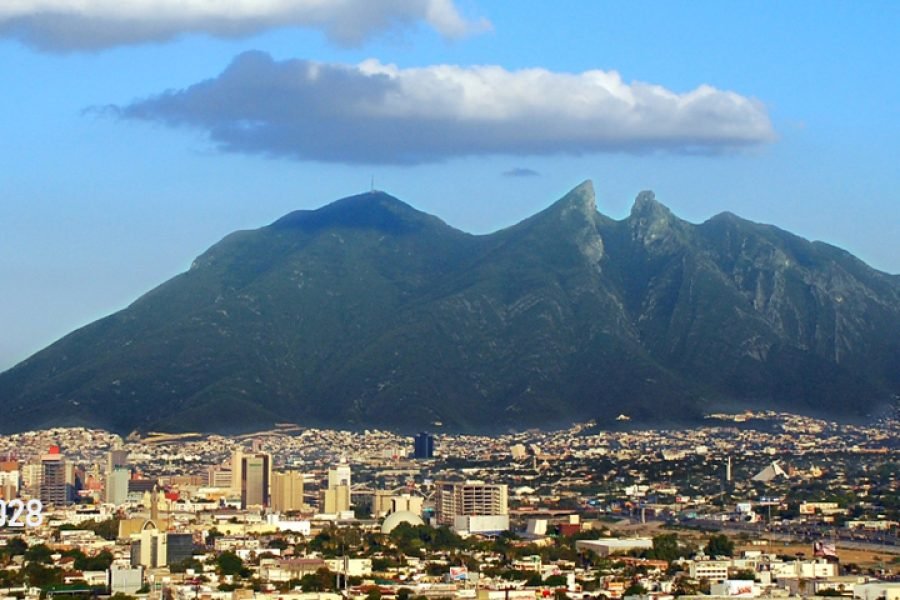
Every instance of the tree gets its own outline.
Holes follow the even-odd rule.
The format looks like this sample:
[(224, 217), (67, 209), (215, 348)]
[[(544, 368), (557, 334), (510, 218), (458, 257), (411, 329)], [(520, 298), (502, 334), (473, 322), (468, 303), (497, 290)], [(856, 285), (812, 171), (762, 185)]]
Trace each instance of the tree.
[(732, 573), (729, 577), (730, 579), (739, 580), (748, 580), (753, 581), (757, 578), (755, 572), (751, 569), (744, 569)]
[(672, 562), (680, 557), (677, 534), (672, 533), (658, 535), (653, 538), (653, 548), (648, 554), (650, 558)]
[(551, 587), (565, 587), (567, 584), (566, 577), (562, 575), (551, 575), (546, 578), (543, 582), (546, 586)]
[(1, 549), (2, 553), (12, 556), (24, 555), (28, 548), (28, 544), (20, 537), (14, 537), (7, 541), (6, 546)]
[(366, 600), (381, 600), (382, 596), (381, 592), (379, 587), (373, 585), (367, 592), (366, 596)]
[(118, 538), (119, 528), (119, 520), (115, 518), (111, 518), (106, 520), (98, 522), (95, 525), (92, 529), (99, 536), (108, 541), (114, 541)]
[(675, 596), (688, 595), (698, 595), (700, 591), (700, 584), (686, 576), (680, 576), (675, 578), (674, 582), (673, 591)]
[(324, 567), (319, 569), (313, 574), (307, 574), (302, 577), (300, 581), (300, 586), (303, 592), (313, 592), (328, 591), (334, 589), (335, 578), (333, 573), (328, 568)]
[(268, 544), (268, 548), (272, 548), (276, 549), (285, 550), (289, 545), (285, 539), (281, 538), (272, 538)]
[(647, 592), (646, 588), (640, 583), (634, 583), (625, 589), (622, 595), (623, 599), (626, 596), (641, 595), (645, 595)]
[(219, 570), (222, 575), (239, 575), (244, 568), (243, 560), (234, 553), (235, 552), (227, 551), (220, 554), (217, 559), (217, 563)]
[(29, 585), (37, 587), (45, 587), (51, 585), (58, 585), (63, 583), (62, 569), (47, 567), (38, 562), (30, 562), (23, 570), (26, 579)]
[(171, 564), (168, 567), (171, 573), (183, 573), (187, 571), (187, 569), (192, 569), (196, 572), (202, 572), (203, 568), (202, 562), (193, 557), (191, 557), (177, 563)]
[(706, 553), (711, 556), (732, 556), (734, 552), (734, 543), (724, 534), (717, 534), (710, 537), (709, 541), (705, 549)]
[(75, 569), (82, 571), (103, 571), (108, 570), (114, 558), (108, 550), (104, 550), (94, 556), (86, 556), (82, 553), (81, 556), (75, 556), (75, 560), (74, 565)]
[(51, 561), (52, 550), (46, 544), (38, 544), (30, 547), (24, 552), (24, 557), (26, 561), (36, 563), (50, 563)]

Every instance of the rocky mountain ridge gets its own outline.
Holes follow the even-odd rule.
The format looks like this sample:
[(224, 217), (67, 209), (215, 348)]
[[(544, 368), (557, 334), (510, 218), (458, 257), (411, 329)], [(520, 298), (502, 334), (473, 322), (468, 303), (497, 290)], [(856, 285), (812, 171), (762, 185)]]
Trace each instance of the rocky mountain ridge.
[(542, 426), (590, 418), (606, 424), (622, 413), (639, 422), (688, 424), (718, 406), (768, 406), (841, 418), (861, 418), (896, 408), (900, 382), (900, 278), (870, 268), (843, 250), (723, 213), (697, 226), (680, 219), (648, 192), (640, 193), (628, 218), (617, 221), (598, 213), (592, 185), (587, 181), (543, 211), (507, 229), (483, 236), (467, 235), (381, 191), (349, 197), (316, 210), (292, 212), (261, 230), (234, 232), (197, 258), (190, 269), (151, 291), (123, 310), (76, 331), (0, 375), (0, 401), (5, 415), (0, 430), (8, 431), (60, 424), (88, 424), (125, 432), (135, 429), (239, 431), (279, 422), (347, 427), (377, 426), (406, 430), (439, 424), (461, 432)]

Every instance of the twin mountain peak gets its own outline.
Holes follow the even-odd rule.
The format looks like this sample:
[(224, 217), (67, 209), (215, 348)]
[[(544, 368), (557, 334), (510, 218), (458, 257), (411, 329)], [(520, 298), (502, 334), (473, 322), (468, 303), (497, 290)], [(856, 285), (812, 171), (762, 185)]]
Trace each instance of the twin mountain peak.
[(190, 270), (153, 289), (125, 309), (71, 333), (0, 376), (1, 431), (57, 425), (92, 425), (119, 431), (156, 430), (244, 431), (282, 422), (335, 427), (383, 427), (405, 431), (441, 424), (450, 431), (488, 431), (561, 425), (590, 418), (603, 425), (626, 413), (633, 423), (676, 425), (694, 423), (713, 410), (765, 407), (845, 419), (873, 418), (898, 409), (900, 378), (900, 280), (875, 270), (841, 250), (724, 213), (698, 225), (680, 219), (648, 192), (639, 194), (628, 217), (617, 221), (598, 212), (593, 187), (586, 181), (543, 211), (511, 227), (486, 235), (465, 234), (383, 192), (364, 193), (316, 209), (293, 212), (262, 229), (232, 233), (199, 257)]

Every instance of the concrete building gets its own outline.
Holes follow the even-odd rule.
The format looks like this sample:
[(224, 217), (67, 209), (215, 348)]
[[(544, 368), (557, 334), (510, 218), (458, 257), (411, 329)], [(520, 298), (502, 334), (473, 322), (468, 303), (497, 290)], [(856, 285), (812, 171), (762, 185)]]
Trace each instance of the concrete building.
[(699, 561), (692, 561), (689, 566), (689, 574), (692, 579), (700, 580), (705, 579), (712, 582), (721, 582), (727, 580), (731, 561), (725, 560), (703, 560)]
[(251, 507), (267, 507), (270, 503), (271, 457), (263, 452), (255, 454), (242, 454), (240, 473), (241, 489), (240, 493), (242, 510)]
[(423, 511), (424, 499), (421, 497), (408, 494), (403, 494), (401, 495), (392, 496), (390, 500), (391, 504), (390, 511), (391, 513), (400, 512), (409, 512), (421, 516)]
[(393, 506), (392, 500), (394, 496), (392, 491), (387, 490), (375, 490), (372, 497), (371, 513), (374, 518), (383, 518), (392, 512)]
[(131, 474), (129, 468), (115, 467), (112, 471), (107, 474), (105, 485), (105, 502), (119, 506), (126, 502), (128, 494), (128, 484)]
[(340, 514), (351, 510), (351, 470), (350, 465), (346, 463), (345, 459), (341, 459), (341, 462), (335, 467), (328, 470), (327, 479), (327, 489), (323, 491), (320, 500), (320, 504), (321, 512), (328, 514)]
[(352, 558), (344, 557), (342, 558), (325, 559), (325, 563), (330, 571), (347, 575), (349, 577), (368, 577), (372, 575), (372, 560), (369, 558)]
[(107, 584), (111, 594), (121, 593), (134, 596), (143, 585), (143, 567), (125, 568), (114, 566), (107, 571)]
[(900, 600), (900, 582), (873, 582), (854, 586), (853, 591), (853, 595), (854, 599), (863, 600)]
[(131, 545), (131, 563), (133, 567), (158, 568), (178, 564), (190, 558), (193, 551), (193, 536), (189, 533), (169, 533), (152, 528), (152, 523), (148, 523), (146, 527), (133, 537), (137, 538)]
[(326, 514), (339, 514), (349, 511), (351, 507), (350, 498), (350, 490), (349, 486), (343, 485), (337, 485), (324, 491), (322, 497), (322, 512)]
[(432, 434), (425, 432), (421, 432), (414, 437), (414, 452), (413, 457), (416, 459), (430, 459), (434, 457), (434, 437)]
[(271, 506), (275, 511), (282, 512), (302, 511), (304, 508), (304, 500), (303, 496), (304, 490), (303, 477), (302, 473), (295, 471), (289, 471), (287, 472), (277, 472), (272, 474), (272, 483)]
[(18, 461), (0, 461), (0, 498), (7, 500), (17, 497), (20, 487), (20, 480), (21, 480)]
[(220, 466), (222, 465), (209, 467), (207, 471), (207, 485), (212, 488), (221, 489), (228, 489), (232, 487), (233, 475), (231, 466)]
[(351, 488), (351, 467), (342, 459), (340, 464), (333, 468), (328, 470), (328, 488), (331, 489), (340, 485), (346, 486), (347, 488)]
[(596, 540), (576, 540), (576, 550), (588, 550), (600, 556), (607, 556), (617, 553), (625, 553), (634, 549), (651, 549), (653, 546), (652, 539), (648, 538), (632, 538), (628, 539), (608, 538), (603, 538)]
[(121, 449), (113, 449), (107, 453), (107, 459), (106, 472), (109, 473), (118, 468), (129, 468), (128, 458), (129, 454), (127, 450)]
[(71, 504), (73, 493), (72, 477), (69, 472), (70, 468), (57, 446), (53, 446), (48, 453), (41, 458), (40, 499), (45, 506), (66, 506)]
[(497, 533), (509, 530), (509, 515), (491, 515), (489, 516), (458, 516), (454, 518), (452, 529), (461, 535)]
[(453, 526), (457, 516), (489, 516), (508, 515), (508, 490), (506, 484), (488, 484), (481, 482), (436, 482), (435, 487), (435, 517), (438, 524)]

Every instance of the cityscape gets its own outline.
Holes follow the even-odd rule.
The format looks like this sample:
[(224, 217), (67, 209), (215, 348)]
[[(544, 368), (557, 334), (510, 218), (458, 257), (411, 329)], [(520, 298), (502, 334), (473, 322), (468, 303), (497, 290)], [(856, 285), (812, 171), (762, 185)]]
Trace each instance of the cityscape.
[(591, 421), (555, 431), (532, 430), (490, 437), (423, 432), (411, 437), (378, 430), (336, 431), (281, 424), (273, 430), (240, 436), (153, 433), (123, 437), (97, 429), (59, 428), (0, 437), (0, 491), (4, 500), (40, 501), (40, 518), (10, 520), (0, 531), (0, 597), (89, 596), (232, 599), (247, 598), (570, 598), (777, 597), (842, 596), (876, 600), (900, 594), (900, 501), (900, 423), (889, 418), (871, 426), (849, 425), (772, 411), (709, 414), (707, 425), (691, 430), (600, 430)]
[(900, 1), (572, 0), (561, 2), (466, 0), (0, 0), (0, 554), (1, 600), (900, 600)]

